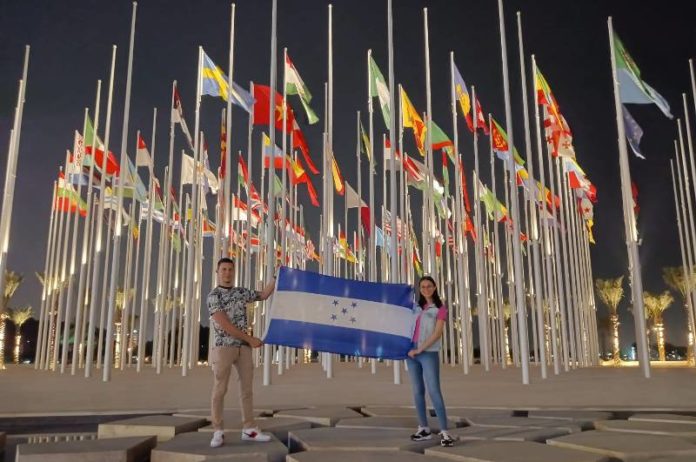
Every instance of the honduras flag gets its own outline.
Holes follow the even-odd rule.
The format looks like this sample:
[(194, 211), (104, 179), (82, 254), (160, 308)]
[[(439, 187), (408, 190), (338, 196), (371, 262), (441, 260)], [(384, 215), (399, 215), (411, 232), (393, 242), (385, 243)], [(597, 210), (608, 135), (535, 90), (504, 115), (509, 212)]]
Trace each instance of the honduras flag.
[(270, 310), (270, 322), (264, 339), (265, 343), (350, 355), (388, 359), (405, 359), (410, 348), (414, 322), (413, 308), (414, 302), (413, 288), (405, 284), (386, 284), (343, 279), (300, 270), (283, 267), (280, 269)]

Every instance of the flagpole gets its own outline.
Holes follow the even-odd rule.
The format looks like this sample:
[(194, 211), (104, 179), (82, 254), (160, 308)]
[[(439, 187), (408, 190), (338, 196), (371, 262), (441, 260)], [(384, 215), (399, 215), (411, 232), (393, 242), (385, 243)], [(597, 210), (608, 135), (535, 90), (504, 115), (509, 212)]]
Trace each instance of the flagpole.
[[(247, 145), (247, 169), (248, 169), (246, 181), (247, 203), (247, 221), (246, 228), (247, 232), (246, 241), (246, 247), (247, 251), (245, 257), (244, 281), (245, 287), (251, 287), (251, 253), (252, 214), (251, 199), (252, 162), (252, 145), (253, 117), (254, 107), (252, 104), (252, 112), (249, 116), (248, 122)], [(250, 94), (254, 95), (254, 84), (250, 81)], [(261, 205), (261, 214), (263, 214), (263, 205)], [(260, 241), (259, 248), (257, 254), (260, 253)], [(259, 200), (263, 201), (263, 195)], [(259, 322), (261, 321), (257, 318)], [(270, 118), (269, 125), (270, 127)], [(239, 171), (239, 162), (238, 169)]]
[[(56, 251), (52, 276), (53, 290), (51, 301), (51, 307), (55, 306), (56, 310), (52, 311), (51, 321), (53, 322), (50, 331), (49, 339), (52, 341), (53, 347), (49, 352), (48, 362), (52, 371), (55, 371), (58, 358), (58, 350), (60, 346), (59, 340), (60, 336), (60, 315), (63, 298), (63, 287), (65, 268), (64, 260), (66, 260), (67, 244), (70, 232), (70, 220), (68, 215), (71, 208), (70, 198), (63, 197), (61, 202), (64, 204), (68, 198), (68, 211), (63, 210), (59, 220), (59, 225), (58, 240), (56, 244)], [(68, 186), (64, 178), (63, 188), (67, 190)], [(66, 153), (65, 165), (67, 165), (68, 159), (68, 154)], [(61, 168), (63, 175), (65, 174), (65, 169)]]
[[(536, 79), (537, 69), (535, 55), (532, 55), (532, 75), (534, 79), (534, 105), (536, 128), (536, 137), (537, 159), (539, 166), (541, 197), (541, 206), (543, 207), (546, 200), (546, 184), (541, 133), (539, 108), (538, 91), (536, 84)], [(547, 296), (550, 311), (549, 322), (551, 329), (552, 354), (554, 370), (554, 374), (558, 375), (560, 371), (560, 358), (558, 353), (556, 320), (555, 313), (555, 300)], [(551, 259), (550, 248), (550, 233), (548, 221), (540, 218), (539, 221), (541, 225), (542, 235), (542, 240), (545, 244), (544, 248), (539, 250), (544, 251), (544, 260), (550, 264)], [(553, 292), (553, 281), (550, 267), (545, 270), (546, 282), (546, 293)], [(552, 194), (551, 201), (551, 208), (555, 211), (555, 200)], [(544, 317), (542, 303), (542, 320)], [(545, 344), (542, 349), (546, 351)], [(537, 294), (540, 298), (541, 293)]]
[[(286, 226), (287, 176), (287, 108), (287, 61), (288, 57), (287, 52), (287, 48), (283, 48), (283, 80), (282, 85), (283, 105), (282, 150), (282, 161), (281, 180), (282, 186), (280, 220), (280, 237), (281, 265), (286, 265), (286, 251), (287, 241)], [(283, 375), (284, 347), (279, 345), (277, 348), (278, 354), (278, 362), (277, 367), (278, 375)], [(276, 146), (272, 143), (271, 150), (271, 162), (275, 164)]]
[[(145, 319), (147, 316), (147, 305), (149, 298), (151, 271), (151, 267), (153, 228), (153, 223), (152, 219), (156, 202), (155, 179), (152, 169), (150, 169), (147, 227), (145, 241), (142, 288), (139, 312), (138, 343), (138, 359), (136, 369), (139, 373), (141, 369), (141, 364), (144, 359), (144, 342)], [(164, 193), (166, 196), (166, 203), (163, 223), (160, 228), (160, 247), (167, 245), (168, 228), (169, 220), (169, 189)], [(154, 166), (156, 139), (156, 125), (157, 109), (155, 108), (153, 112), (153, 124), (151, 144), (151, 165)], [(174, 125), (170, 118), (170, 165), (173, 155), (173, 139)], [(165, 188), (169, 187), (171, 182), (170, 176), (167, 172), (165, 175)]]
[(635, 327), (635, 332), (640, 365), (645, 378), (650, 378), (650, 372), (649, 353), (647, 347), (645, 313), (643, 299), (643, 289), (638, 250), (638, 241), (634, 214), (632, 208), (626, 206), (631, 201), (630, 176), (630, 171), (628, 162), (625, 131), (621, 108), (616, 65), (612, 18), (608, 17), (608, 29), (610, 45), (615, 108), (618, 133), (620, 167), (621, 173), (622, 191), (625, 219), (626, 240), (631, 272), (632, 288), (634, 296), (634, 304), (633, 308)]
[[(691, 243), (685, 243), (688, 239), (687, 234), (684, 229), (682, 218), (685, 214), (683, 196), (681, 202), (677, 194), (676, 178), (674, 168), (674, 161), (670, 158), (670, 165), (675, 203), (675, 209), (677, 217), (678, 232), (680, 241), (680, 248), (682, 260), (682, 270), (685, 277), (686, 292), (685, 296), (687, 313), (687, 318), (690, 328), (688, 343), (689, 353), (689, 357), (693, 359), (693, 336), (696, 331), (694, 327), (693, 303), (692, 292), (693, 288), (691, 282), (690, 271), (686, 268), (693, 268), (693, 260), (691, 251), (688, 247)], [(676, 141), (675, 143), (675, 155), (677, 150)], [(680, 192), (682, 194), (681, 185), (680, 181)]]
[[(696, 255), (696, 244), (694, 239), (695, 233), (693, 205), (690, 189), (690, 178), (688, 170), (683, 137), (683, 133), (680, 119), (677, 119), (679, 142), (679, 150), (675, 142), (675, 149), (677, 152), (677, 168), (680, 173), (680, 189), (682, 188), (681, 181), (683, 177), (683, 188), (686, 199), (686, 208), (684, 211), (685, 216), (684, 223), (684, 232), (688, 246), (690, 255)], [(688, 233), (686, 228), (687, 216), (689, 228)], [(684, 197), (682, 197), (682, 207), (684, 207)], [(688, 279), (689, 273), (684, 276)], [(681, 156), (681, 163), (678, 161)], [(692, 261), (696, 260), (696, 256)]]
[[(104, 213), (104, 203), (106, 198), (105, 183), (107, 172), (107, 162), (109, 150), (109, 143), (111, 124), (111, 111), (112, 107), (115, 65), (117, 47), (113, 44), (112, 51), (111, 67), (107, 103), (107, 112), (105, 126), (104, 150), (102, 156), (102, 160), (100, 184), (100, 191), (101, 199), (99, 202), (95, 224), (97, 226), (92, 266), (92, 281), (90, 285), (90, 299), (87, 346), (85, 365), (85, 377), (89, 378), (91, 375), (92, 364), (94, 356), (94, 328), (95, 318), (98, 301), (98, 293), (97, 286), (99, 281), (102, 246), (102, 224)], [(97, 145), (93, 146), (93, 162), (96, 163)], [(95, 129), (95, 139), (96, 137), (96, 127)]]
[(542, 301), (542, 282), (540, 270), (540, 239), (538, 230), (537, 203), (538, 198), (534, 196), (534, 170), (529, 113), (525, 62), (521, 18), (521, 13), (517, 11), (517, 21), (519, 52), (521, 84), (522, 86), (523, 118), (525, 133), (525, 153), (528, 164), (529, 178), (531, 191), (529, 201), (529, 220), (532, 227), (528, 229), (531, 246), (531, 255), (533, 262), (534, 279), (532, 299), (533, 307), (536, 313), (537, 329), (539, 340), (539, 356), (534, 358), (541, 364), (540, 370), (542, 379), (547, 379), (547, 367), (545, 350), (543, 346), (544, 324)]
[(356, 279), (365, 280), (364, 267), (363, 265), (361, 268), (361, 262), (364, 265), (364, 259), (361, 260), (361, 256), (364, 248), (362, 236), (362, 184), (361, 161), (360, 154), (361, 138), (360, 128), (361, 124), (360, 111), (358, 110), (356, 114), (356, 149), (357, 171), (358, 195), (359, 201), (358, 206), (357, 223), (357, 242), (360, 247), (356, 247), (357, 258), (358, 262), (357, 266), (360, 276)]
[[(97, 80), (97, 87), (95, 109), (95, 121), (92, 128), (93, 131), (91, 143), (92, 147), (92, 159), (90, 163), (87, 196), (87, 208), (83, 235), (81, 259), (78, 287), (76, 298), (77, 299), (75, 329), (75, 334), (81, 327), (84, 322), (82, 315), (85, 308), (86, 282), (86, 276), (89, 274), (88, 269), (88, 259), (93, 238), (91, 234), (93, 219), (93, 186), (94, 168), (96, 161), (96, 137), (100, 109), (101, 87), (101, 80)], [(81, 345), (84, 339), (80, 336), (74, 335), (72, 360), (71, 369), (71, 375), (75, 375), (78, 361), (78, 356)], [(83, 148), (86, 154), (86, 131), (83, 126)]]
[[(65, 328), (63, 332), (63, 348), (61, 356), (61, 364), (60, 371), (62, 375), (65, 372), (68, 350), (67, 346), (69, 341), (69, 327), (72, 314), (71, 308), (73, 304), (75, 265), (77, 245), (77, 240), (79, 232), (79, 220), (80, 212), (78, 203), (73, 221), (73, 225), (74, 231), (71, 246), (71, 251), (69, 273), (68, 292), (65, 310)], [(77, 145), (78, 138), (76, 133), (73, 151), (73, 165), (77, 164), (78, 168), (77, 171), (78, 178), (77, 195), (78, 201), (81, 197), (82, 175), (83, 163), (83, 153), (78, 160)], [(76, 344), (78, 325), (77, 315), (76, 317), (74, 335), (73, 350)], [(85, 224), (83, 231), (83, 238), (85, 238), (89, 229)], [(88, 109), (85, 107), (85, 120), (88, 115)], [(86, 213), (89, 213), (89, 205), (88, 203)], [(84, 141), (81, 149), (84, 150)]]
[[(129, 294), (131, 286), (132, 261), (133, 253), (134, 237), (133, 233), (135, 216), (134, 217), (135, 201), (131, 200), (129, 209), (131, 218), (128, 227), (128, 236), (126, 248), (123, 287), (123, 304), (120, 311), (120, 318), (121, 322), (120, 331), (116, 331), (114, 335), (117, 339), (119, 349), (114, 351), (114, 363), (113, 367), (123, 370), (124, 365), (126, 340), (127, 336), (125, 333), (128, 325), (127, 321), (130, 313)], [(116, 351), (119, 353), (117, 358)]]
[(54, 185), (50, 212), (48, 233), (45, 258), (44, 261), (44, 282), (42, 286), (41, 305), (39, 316), (39, 323), (37, 339), (37, 348), (35, 354), (34, 365), (34, 369), (38, 370), (41, 366), (45, 348), (43, 340), (46, 329), (46, 322), (50, 308), (47, 303), (47, 296), (49, 288), (48, 277), (52, 254), (53, 244), (55, 231), (58, 220), (55, 219), (57, 212), (56, 206), (57, 192), (57, 183), (54, 179)]
[(476, 290), (478, 322), (480, 363), (483, 365), (486, 372), (490, 371), (490, 358), (488, 336), (488, 313), (487, 309), (488, 305), (487, 282), (487, 273), (485, 269), (485, 262), (483, 253), (484, 247), (484, 243), (481, 223), (480, 190), (479, 192), (480, 177), (478, 147), (478, 112), (476, 108), (476, 93), (475, 86), (472, 85), (471, 89), (473, 137), (473, 143), (474, 161), (475, 165), (473, 175), (474, 199), (475, 231), (478, 239), (475, 243), (475, 253), (476, 275), (477, 286)]
[[(270, 53), (270, 75), (269, 79), (270, 83), (269, 96), (269, 128), (271, 149), (275, 148), (275, 121), (274, 117), (275, 111), (274, 107), (277, 82), (277, 0), (272, 0), (271, 48)], [(264, 277), (264, 281), (269, 281), (273, 275), (275, 264), (274, 236), (275, 198), (274, 191), (272, 186), (275, 173), (275, 163), (271, 162), (269, 170), (269, 179), (268, 202), (269, 210), (266, 220), (266, 269)], [(263, 385), (267, 386), (271, 385), (271, 376), (270, 372), (271, 364), (271, 345), (263, 345), (263, 361), (264, 365), (263, 374)], [(266, 314), (265, 325), (266, 330), (269, 325), (270, 301), (266, 301), (264, 309)]]
[[(5, 280), (4, 276), (7, 265), (7, 255), (9, 248), (9, 238), (11, 226), (17, 164), (20, 142), (27, 83), (30, 46), (26, 44), (25, 49), (22, 77), (18, 84), (18, 93), (13, 126), (10, 135), (10, 139), (6, 169), (5, 182), (3, 191), (2, 208), (0, 215), (0, 241), (2, 244), (0, 251), (0, 293), (4, 293), (5, 287)], [(0, 369), (4, 368), (4, 358), (0, 358)], [(2, 306), (1, 310), (6, 311), (8, 307)], [(0, 351), (4, 351), (4, 347), (0, 347)]]
[[(222, 212), (224, 215), (224, 227), (222, 251), (222, 256), (228, 257), (230, 244), (230, 232), (232, 204), (230, 200), (231, 190), (231, 140), (232, 118), (232, 101), (231, 92), (233, 88), (234, 56), (235, 34), (235, 23), (236, 3), (231, 4), (230, 22), (229, 53), (228, 90), (227, 105), (226, 112), (227, 116), (226, 123), (226, 156), (224, 169), (225, 169), (224, 197), (225, 201)], [(223, 224), (218, 222), (218, 227)]]
[[(522, 282), (523, 276), (519, 236), (519, 210), (518, 193), (516, 187), (516, 175), (512, 174), (510, 178), (511, 198), (512, 227), (513, 241), (513, 255), (516, 303), (517, 311), (517, 320), (519, 335), (522, 370), (522, 384), (529, 384), (529, 367), (528, 340), (523, 288)], [(513, 153), (514, 149), (512, 119), (506, 44), (504, 22), (503, 5), (502, 0), (498, 0), (501, 46), (501, 52), (503, 72), (503, 82), (505, 101), (506, 127), (508, 136), (508, 157), (509, 171), (513, 173), (516, 171)]]
[(120, 247), (122, 220), (121, 210), (123, 206), (123, 199), (125, 176), (128, 168), (126, 150), (128, 135), (128, 124), (130, 108), (130, 100), (135, 26), (137, 11), (137, 2), (133, 1), (133, 6), (130, 39), (124, 108), (124, 116), (122, 129), (121, 144), (122, 149), (119, 182), (118, 205), (113, 243), (113, 251), (110, 286), (109, 291), (109, 306), (106, 330), (106, 347), (102, 380), (106, 382), (110, 380), (111, 372), (111, 363), (113, 343), (113, 328), (117, 279), (120, 260)]
[[(375, 165), (374, 156), (374, 135), (373, 112), (373, 104), (370, 89), (372, 82), (372, 76), (370, 62), (372, 49), (369, 49), (367, 53), (368, 92), (369, 136), (369, 148), (370, 152), (369, 167), (369, 194), (370, 224), (369, 222), (370, 229), (368, 234), (369, 242), (369, 280), (375, 283), (377, 272), (375, 226), (375, 220), (374, 205), (375, 207), (374, 186)], [(372, 359), (371, 363), (374, 367), (374, 362)]]
[[(504, 332), (503, 304), (504, 302), (502, 290), (502, 272), (501, 265), (502, 255), (499, 234), (499, 219), (497, 215), (497, 210), (498, 206), (497, 203), (494, 211), (493, 222), (493, 254), (494, 258), (493, 263), (493, 273), (495, 277), (493, 284), (495, 288), (495, 296), (496, 298), (494, 308), (496, 315), (497, 327), (502, 339)], [(490, 142), (489, 153), (491, 177), (491, 190), (497, 201), (497, 192), (495, 170), (495, 156), (493, 150), (493, 136), (490, 136)], [(500, 357), (502, 369), (507, 369), (506, 359), (507, 351), (507, 346), (502, 342), (499, 347), (502, 352)], [(492, 119), (489, 113), (489, 127), (492, 127)], [(495, 325), (491, 327), (495, 328)]]

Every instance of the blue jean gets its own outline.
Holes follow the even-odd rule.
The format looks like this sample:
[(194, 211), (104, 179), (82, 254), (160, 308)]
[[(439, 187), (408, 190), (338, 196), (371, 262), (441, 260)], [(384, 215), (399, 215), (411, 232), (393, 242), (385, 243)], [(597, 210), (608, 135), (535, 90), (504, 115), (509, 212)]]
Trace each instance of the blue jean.
[(408, 370), (412, 387), (414, 401), (420, 426), (427, 427), (428, 423), (426, 412), (425, 394), (426, 386), (437, 416), (440, 427), (440, 430), (447, 430), (447, 418), (445, 406), (440, 387), (439, 366), (439, 356), (438, 352), (429, 352), (427, 351), (415, 356), (415, 359), (407, 358)]

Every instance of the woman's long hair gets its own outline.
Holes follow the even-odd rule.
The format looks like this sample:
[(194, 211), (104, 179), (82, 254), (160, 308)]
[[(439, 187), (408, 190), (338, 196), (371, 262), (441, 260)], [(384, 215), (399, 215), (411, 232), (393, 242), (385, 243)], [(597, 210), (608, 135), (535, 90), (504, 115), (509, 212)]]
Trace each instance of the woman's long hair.
[(423, 281), (428, 281), (432, 283), (435, 288), (432, 296), (434, 304), (437, 308), (443, 307), (443, 303), (440, 297), (437, 289), (437, 285), (434, 279), (430, 276), (422, 276), (418, 283), (418, 292), (419, 296), (418, 305), (422, 308), (426, 306), (427, 302), (426, 298), (423, 295), (420, 290), (420, 286)]

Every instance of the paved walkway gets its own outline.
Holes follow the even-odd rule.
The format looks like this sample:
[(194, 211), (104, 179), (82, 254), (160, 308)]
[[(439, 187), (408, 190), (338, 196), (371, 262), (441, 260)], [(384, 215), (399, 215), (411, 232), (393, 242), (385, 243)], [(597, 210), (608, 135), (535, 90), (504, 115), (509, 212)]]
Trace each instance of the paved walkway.
[[(442, 387), (447, 407), (474, 407), (524, 410), (535, 409), (570, 409), (696, 411), (696, 368), (652, 368), (652, 379), (644, 379), (639, 368), (616, 368), (600, 367), (570, 371), (542, 380), (538, 368), (531, 369), (531, 385), (522, 385), (519, 368), (495, 369), (487, 373), (479, 366), (474, 366), (466, 376), (460, 367), (442, 369)], [(95, 375), (87, 380), (83, 376), (33, 370), (32, 366), (10, 366), (0, 373), (0, 417), (61, 414), (175, 412), (188, 409), (208, 408), (212, 381), (210, 368), (202, 366), (194, 368), (187, 377), (182, 377), (180, 368), (165, 368), (159, 376), (149, 366), (138, 375), (134, 369), (113, 372), (111, 382), (101, 382), (101, 371), (94, 369)], [(363, 406), (377, 405), (412, 406), (407, 370), (402, 370), (402, 385), (393, 385), (393, 368), (379, 363), (376, 376), (371, 374), (369, 365), (359, 369), (355, 363), (334, 364), (334, 379), (327, 379), (318, 364), (294, 366), (280, 377), (273, 368), (271, 386), (261, 386), (261, 370), (257, 368), (255, 380), (255, 407), (261, 409), (282, 405), (320, 406), (324, 405)], [(236, 384), (232, 380), (227, 405), (237, 407)]]

